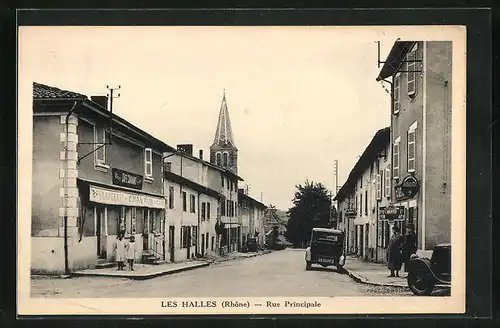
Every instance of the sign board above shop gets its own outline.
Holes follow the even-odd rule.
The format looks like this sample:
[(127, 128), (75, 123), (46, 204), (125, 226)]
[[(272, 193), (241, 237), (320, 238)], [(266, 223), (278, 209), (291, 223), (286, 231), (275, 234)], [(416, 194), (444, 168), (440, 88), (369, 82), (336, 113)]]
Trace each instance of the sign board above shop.
[(391, 205), (387, 207), (383, 207), (379, 208), (379, 219), (382, 220), (390, 220), (388, 221), (397, 220), (404, 220), (404, 207), (402, 206), (391, 206)]
[(166, 204), (165, 198), (148, 195), (129, 192), (113, 190), (108, 189), (94, 186), (89, 186), (89, 201), (102, 204), (114, 205), (118, 205), (138, 207), (142, 207), (164, 209)]
[(401, 200), (414, 198), (418, 193), (419, 191), (419, 182), (417, 178), (415, 176), (409, 175), (408, 177), (407, 175), (399, 185), (395, 186), (395, 195), (397, 200), (399, 201)]
[(143, 180), (143, 176), (128, 172), (119, 169), (113, 168), (112, 170), (113, 184), (116, 185), (128, 187), (140, 190), (141, 188), (142, 190)]

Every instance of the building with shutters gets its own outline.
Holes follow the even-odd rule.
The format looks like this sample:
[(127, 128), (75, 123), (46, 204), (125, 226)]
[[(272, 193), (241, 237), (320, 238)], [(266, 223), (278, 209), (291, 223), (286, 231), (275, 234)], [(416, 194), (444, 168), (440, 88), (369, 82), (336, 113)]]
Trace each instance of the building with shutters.
[(369, 261), (385, 261), (385, 252), (383, 248), (387, 243), (382, 245), (384, 230), (388, 231), (386, 227), (380, 224), (378, 218), (380, 210), (389, 204), (389, 188), (384, 189), (388, 182), (383, 178), (387, 176), (387, 168), (390, 161), (390, 127), (378, 130), (351, 171), (346, 182), (342, 186), (334, 199), (338, 204), (338, 228), (346, 232), (346, 248), (348, 253), (359, 256)]
[(126, 239), (134, 235), (138, 249), (137, 261), (142, 262), (143, 256), (154, 250), (163, 256), (165, 228), (165, 199), (163, 191), (162, 154), (175, 149), (108, 110), (106, 96), (93, 97), (37, 83), (33, 83), (33, 146), (31, 246), (31, 271), (38, 273), (69, 273), (79, 269), (99, 267), (113, 265), (114, 258), (113, 245), (119, 232), (124, 232)]
[(415, 229), (418, 252), (427, 253), (437, 244), (450, 242), (451, 224), (451, 122), (452, 104), (451, 100), (452, 66), (452, 41), (396, 41), (393, 46), (381, 69), (377, 80), (391, 85), (392, 104), (390, 111), (391, 123), (391, 145), (392, 149), (391, 166), (391, 204), (398, 212), (397, 216), (401, 221), (390, 221), (402, 228), (404, 233), (408, 226)]

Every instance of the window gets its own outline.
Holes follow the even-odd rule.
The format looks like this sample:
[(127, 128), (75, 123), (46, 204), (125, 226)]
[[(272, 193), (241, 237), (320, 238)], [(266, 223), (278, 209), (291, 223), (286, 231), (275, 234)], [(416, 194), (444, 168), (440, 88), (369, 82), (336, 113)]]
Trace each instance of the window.
[(229, 182), (230, 184), (229, 179), (226, 180), (226, 184), (228, 191), (230, 189)]
[(206, 203), (203, 202), (202, 204), (201, 215), (201, 220), (204, 221), (205, 221), (206, 217)]
[(219, 204), (220, 209), (222, 217), (223, 216), (227, 215), (226, 214), (226, 206), (224, 200), (221, 200)]
[(174, 186), (169, 186), (169, 207), (170, 209), (174, 209)]
[(106, 148), (105, 144), (106, 140), (106, 133), (104, 128), (99, 128), (94, 126), (94, 147), (95, 151), (94, 153), (95, 163), (98, 164), (105, 165), (106, 159)]
[(408, 131), (408, 135), (407, 136), (408, 140), (407, 151), (407, 168), (408, 172), (415, 172), (416, 168), (415, 169), (416, 163), (415, 164), (416, 150), (416, 129), (417, 123), (415, 122), (410, 128)]
[(216, 154), (216, 165), (221, 166), (221, 154), (222, 153), (218, 152)]
[(224, 152), (223, 157), (223, 166), (228, 166), (228, 153), (226, 152)]
[(183, 204), (183, 211), (187, 211), (187, 196), (186, 192), (182, 192)]
[(191, 229), (191, 246), (196, 246), (197, 244), (197, 226), (192, 226)]
[(393, 92), (394, 106), (393, 110), (394, 114), (398, 114), (400, 110), (400, 75), (398, 72), (394, 78), (394, 90)]
[(365, 194), (365, 215), (368, 215), (368, 192), (366, 189)]
[(393, 147), (393, 179), (395, 180), (399, 179), (400, 156), (400, 137), (398, 137), (395, 141)]
[(377, 200), (381, 200), (382, 196), (382, 171), (380, 171), (380, 173), (376, 175), (376, 198)]
[(417, 75), (416, 50), (417, 46), (416, 43), (414, 47), (411, 51), (407, 56), (407, 83), (408, 93), (409, 97), (413, 98), (416, 94), (418, 81), (417, 80)]
[(230, 191), (233, 191), (233, 183), (234, 182), (230, 181)]
[(207, 203), (206, 204), (206, 209), (207, 215), (206, 213), (207, 220), (210, 220), (211, 214), (210, 215), (211, 207), (211, 203), (209, 202)]
[(363, 208), (363, 194), (360, 194), (359, 209), (359, 216), (362, 216)]
[(224, 187), (224, 183), (225, 179), (222, 173), (221, 174), (221, 187)]
[(190, 231), (189, 226), (182, 226), (181, 229), (181, 248), (187, 248), (189, 245), (190, 235), (189, 237)]
[(361, 175), (360, 182), (360, 189), (363, 188), (363, 175)]
[(388, 168), (385, 169), (385, 183), (384, 188), (385, 186), (385, 195), (388, 199), (390, 197), (391, 191), (391, 182), (390, 175), (391, 171), (389, 166)]
[(152, 154), (152, 149), (150, 148), (145, 148), (144, 153), (145, 172), (145, 176), (148, 178), (152, 178), (153, 177), (153, 173)]
[(195, 204), (196, 200), (195, 195), (190, 194), (190, 211), (191, 213), (195, 213)]

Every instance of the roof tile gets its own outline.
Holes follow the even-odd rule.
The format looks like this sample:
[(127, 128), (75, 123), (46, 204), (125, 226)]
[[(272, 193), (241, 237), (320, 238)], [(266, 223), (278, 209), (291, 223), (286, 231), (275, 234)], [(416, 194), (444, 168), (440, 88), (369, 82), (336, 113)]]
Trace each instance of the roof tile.
[(85, 95), (70, 91), (64, 90), (54, 87), (49, 86), (34, 82), (33, 85), (33, 98), (36, 99), (86, 99), (89, 98)]

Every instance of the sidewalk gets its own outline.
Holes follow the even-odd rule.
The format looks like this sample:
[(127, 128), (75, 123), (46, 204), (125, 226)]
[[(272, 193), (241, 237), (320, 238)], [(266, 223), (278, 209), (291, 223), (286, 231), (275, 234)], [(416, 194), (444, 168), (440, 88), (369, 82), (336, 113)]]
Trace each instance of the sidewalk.
[(353, 256), (348, 256), (346, 260), (345, 269), (351, 278), (360, 283), (385, 287), (393, 287), (409, 289), (406, 280), (408, 274), (403, 271), (399, 272), (400, 277), (387, 277), (390, 273), (386, 264), (380, 263), (365, 262), (358, 258)]
[(158, 265), (138, 264), (134, 265), (134, 271), (117, 271), (116, 267), (97, 269), (83, 270), (74, 272), (72, 276), (80, 277), (84, 276), (97, 277), (125, 278), (139, 280), (150, 279), (156, 277), (204, 267), (208, 266), (209, 263), (202, 261), (188, 261), (190, 262), (168, 263)]

